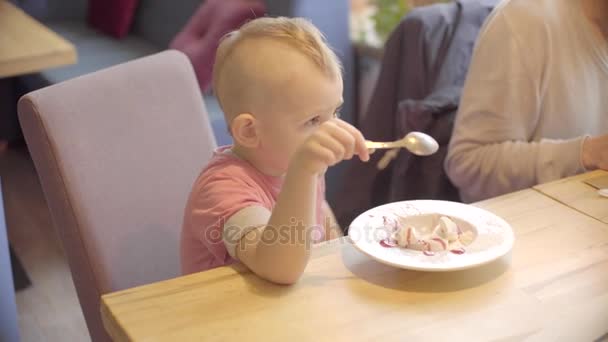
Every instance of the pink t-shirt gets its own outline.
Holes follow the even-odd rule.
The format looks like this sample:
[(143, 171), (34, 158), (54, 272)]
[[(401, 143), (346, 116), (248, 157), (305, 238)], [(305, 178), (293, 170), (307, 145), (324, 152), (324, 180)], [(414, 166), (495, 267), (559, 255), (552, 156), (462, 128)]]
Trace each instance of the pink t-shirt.
[[(197, 179), (194, 185), (186, 207), (181, 238), (181, 266), (183, 275), (226, 265), (235, 261), (230, 255), (223, 240), (223, 228), (225, 224), (233, 215), (246, 208), (256, 206), (272, 211), (274, 207), (282, 186), (283, 178), (264, 175), (250, 164), (229, 152), (230, 146), (224, 146), (216, 150), (210, 162)], [(318, 184), (317, 205), (317, 231), (322, 235), (324, 216), (322, 206), (325, 199), (325, 185), (324, 178), (320, 177)]]

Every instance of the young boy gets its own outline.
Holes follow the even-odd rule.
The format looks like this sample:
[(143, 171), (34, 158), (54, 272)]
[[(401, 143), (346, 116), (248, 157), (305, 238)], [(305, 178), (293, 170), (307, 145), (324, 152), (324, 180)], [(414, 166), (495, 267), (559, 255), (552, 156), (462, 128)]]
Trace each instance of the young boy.
[(308, 261), (312, 242), (319, 242), (334, 235), (330, 228), (322, 226), (328, 212), (325, 200), (324, 174), (327, 168), (356, 154), (364, 161), (370, 160), (363, 137), (357, 129), (335, 116), (342, 103), (342, 79), (340, 61), (326, 43), (321, 33), (307, 20), (296, 18), (262, 18), (251, 21), (225, 37), (218, 48), (214, 73), (214, 87), (234, 141), (233, 145), (219, 148), (210, 162), (197, 179), (187, 205), (182, 233), (181, 248), (182, 273), (190, 273), (228, 264), (238, 259), (259, 276), (273, 282), (287, 284), (296, 283)]

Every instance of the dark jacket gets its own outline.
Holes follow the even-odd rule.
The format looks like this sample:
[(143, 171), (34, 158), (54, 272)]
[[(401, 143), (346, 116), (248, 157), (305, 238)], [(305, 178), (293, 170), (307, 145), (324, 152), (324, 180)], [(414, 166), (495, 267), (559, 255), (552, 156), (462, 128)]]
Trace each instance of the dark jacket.
[(360, 128), (366, 139), (377, 141), (392, 141), (400, 138), (411, 131), (421, 131), (431, 135), (439, 142), (440, 148), (435, 155), (428, 157), (417, 157), (403, 149), (387, 169), (379, 172), (375, 165), (385, 152), (376, 152), (369, 163), (351, 161), (348, 166), (342, 187), (334, 206), (336, 215), (342, 227), (347, 227), (357, 215), (372, 207), (389, 202), (414, 199), (432, 199), (459, 200), (458, 192), (444, 173), (443, 164), (461, 94), (476, 38), (485, 19), (498, 0), (460, 0), (455, 2), (416, 8), (409, 13), (391, 35), (386, 43), (381, 72), (365, 117)]

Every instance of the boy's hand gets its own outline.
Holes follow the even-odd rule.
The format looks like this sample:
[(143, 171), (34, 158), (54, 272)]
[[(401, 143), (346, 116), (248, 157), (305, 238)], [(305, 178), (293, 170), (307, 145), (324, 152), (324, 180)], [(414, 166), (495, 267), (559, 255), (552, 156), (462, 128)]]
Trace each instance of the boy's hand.
[(356, 153), (362, 161), (369, 161), (369, 152), (365, 145), (365, 140), (361, 132), (351, 125), (344, 121), (339, 119), (333, 119), (323, 123), (299, 148), (296, 152), (291, 161), (290, 167), (300, 171), (304, 171), (313, 175), (325, 172), (327, 168), (336, 164), (343, 160), (351, 159)]

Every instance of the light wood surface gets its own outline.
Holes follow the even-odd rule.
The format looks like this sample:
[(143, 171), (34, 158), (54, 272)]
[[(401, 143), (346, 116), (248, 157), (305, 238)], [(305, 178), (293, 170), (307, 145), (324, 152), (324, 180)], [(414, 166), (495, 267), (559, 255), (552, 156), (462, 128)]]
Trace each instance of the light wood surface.
[(77, 59), (76, 50), (72, 44), (53, 32), (12, 4), (5, 0), (0, 0), (0, 78), (25, 74), (40, 71), (46, 69), (75, 63)]
[(431, 273), (402, 270), (383, 265), (358, 252), (345, 238), (317, 246), (304, 275), (296, 285), (288, 287), (267, 283), (240, 267), (225, 267), (102, 296), (102, 313), (106, 328), (116, 341), (283, 340), (345, 341), (366, 340), (447, 340), (451, 341), (472, 340), (518, 341), (523, 339), (540, 340), (591, 341), (606, 337), (608, 332), (608, 225), (552, 199), (536, 190), (529, 189), (475, 204), (505, 218), (514, 228), (516, 240), (511, 254), (485, 266), (459, 272)]
[(608, 177), (608, 172), (600, 170), (591, 172), (568, 178), (536, 186), (535, 189), (552, 198), (562, 203), (583, 213), (606, 223), (608, 223), (608, 198), (599, 195), (596, 188), (584, 182), (586, 180), (603, 176)]

